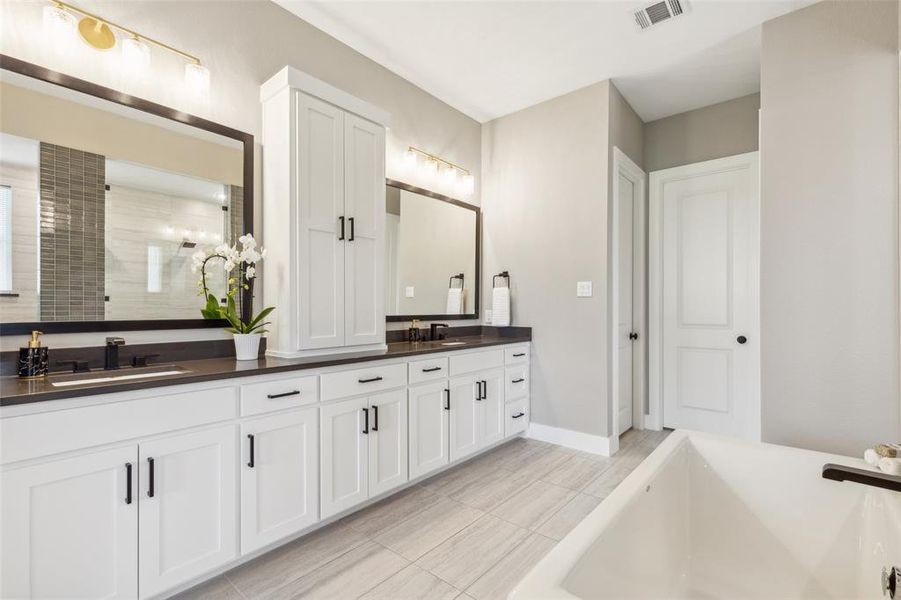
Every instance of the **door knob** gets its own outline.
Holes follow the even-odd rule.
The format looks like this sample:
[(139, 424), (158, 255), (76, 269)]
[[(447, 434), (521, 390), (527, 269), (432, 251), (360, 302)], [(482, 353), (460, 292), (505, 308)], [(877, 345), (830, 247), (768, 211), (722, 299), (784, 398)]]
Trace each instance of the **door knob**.
[(739, 335), (736, 341), (740, 344), (744, 344), (747, 342), (747, 338), (743, 335)]

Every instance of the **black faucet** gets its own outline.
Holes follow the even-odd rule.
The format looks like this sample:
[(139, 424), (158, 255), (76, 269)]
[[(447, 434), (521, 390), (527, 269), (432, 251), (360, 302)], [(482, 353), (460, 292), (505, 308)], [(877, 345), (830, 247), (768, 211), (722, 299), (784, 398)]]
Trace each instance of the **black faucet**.
[(438, 331), (439, 328), (449, 328), (448, 324), (440, 323), (432, 323), (430, 326), (430, 341), (433, 341), (446, 338), (443, 333), (439, 334)]
[(105, 357), (104, 370), (110, 370), (119, 369), (119, 356), (118, 347), (125, 344), (125, 340), (120, 337), (107, 337), (106, 340)]

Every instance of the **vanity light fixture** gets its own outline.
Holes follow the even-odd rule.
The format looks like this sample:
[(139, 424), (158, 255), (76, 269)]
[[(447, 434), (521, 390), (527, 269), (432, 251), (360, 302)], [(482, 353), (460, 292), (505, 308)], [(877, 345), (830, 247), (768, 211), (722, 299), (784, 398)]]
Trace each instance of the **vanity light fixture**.
[(151, 45), (174, 54), (187, 61), (185, 65), (185, 83), (193, 93), (204, 92), (209, 88), (210, 76), (209, 70), (203, 65), (198, 57), (178, 49), (70, 4), (59, 0), (53, 0), (52, 4), (43, 8), (43, 20), (50, 33), (55, 36), (68, 36), (76, 29), (80, 37), (85, 43), (96, 50), (106, 51), (115, 47), (117, 40), (116, 31), (127, 36), (122, 42), (122, 55), (124, 66), (131, 70), (145, 69), (149, 66), (151, 57)]
[(418, 156), (425, 157), (426, 176), (439, 176), (444, 184), (454, 187), (457, 194), (468, 196), (474, 192), (474, 177), (469, 170), (442, 158), (414, 147), (410, 145), (404, 155), (404, 162), (408, 165), (415, 165)]

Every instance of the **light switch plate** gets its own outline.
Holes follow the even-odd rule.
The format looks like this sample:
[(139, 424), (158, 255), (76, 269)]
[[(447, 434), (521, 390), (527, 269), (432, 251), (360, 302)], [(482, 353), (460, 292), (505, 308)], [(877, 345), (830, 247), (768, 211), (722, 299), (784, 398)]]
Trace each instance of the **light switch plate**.
[(592, 281), (581, 281), (577, 283), (577, 297), (592, 297)]
[(493, 311), (487, 308), (484, 312), (484, 324), (487, 325), (491, 325), (492, 323)]
[(405, 297), (408, 298), (414, 298), (415, 293), (415, 289), (414, 286), (406, 286), (405, 289)]

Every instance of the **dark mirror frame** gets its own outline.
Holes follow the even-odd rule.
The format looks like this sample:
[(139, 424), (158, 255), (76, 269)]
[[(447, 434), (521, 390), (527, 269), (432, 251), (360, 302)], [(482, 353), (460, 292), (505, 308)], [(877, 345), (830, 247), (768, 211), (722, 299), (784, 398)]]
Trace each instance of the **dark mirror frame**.
[(463, 314), (426, 314), (404, 315), (386, 315), (387, 322), (400, 322), (414, 319), (430, 321), (437, 320), (470, 320), (479, 318), (481, 295), (481, 211), (478, 206), (472, 205), (435, 192), (405, 183), (390, 179), (386, 179), (386, 185), (425, 196), (475, 212), (475, 284), (473, 313)]
[[(254, 199), (254, 139), (252, 135), (211, 121), (55, 71), (5, 55), (0, 54), (0, 69), (13, 72), (171, 120), (241, 142), (243, 146), (243, 188), (244, 192), (243, 213), (243, 231), (253, 231)], [(193, 319), (85, 321), (49, 321), (10, 323), (0, 322), (0, 335), (18, 335), (27, 334), (36, 329), (46, 333), (65, 333), (207, 328), (227, 328), (227, 320), (208, 320), (200, 318)], [(249, 321), (252, 313), (252, 290), (243, 290), (242, 295), (242, 318)], [(198, 315), (203, 305), (198, 297)]]

